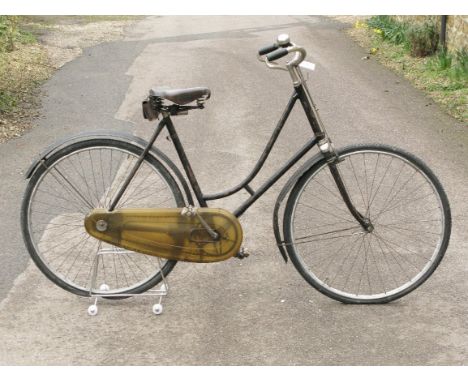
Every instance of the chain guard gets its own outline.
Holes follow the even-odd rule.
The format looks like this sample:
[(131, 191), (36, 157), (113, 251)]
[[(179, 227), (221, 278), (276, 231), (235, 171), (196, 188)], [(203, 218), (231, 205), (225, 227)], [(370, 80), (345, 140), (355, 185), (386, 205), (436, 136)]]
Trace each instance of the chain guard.
[[(171, 260), (204, 263), (223, 261), (237, 254), (242, 243), (243, 233), (239, 220), (231, 213), (223, 209), (205, 208), (197, 208), (197, 214), (189, 216), (182, 214), (183, 208), (171, 208), (169, 209), (120, 209), (110, 212), (103, 209), (93, 209), (85, 219), (85, 228), (90, 235), (97, 239), (113, 245), (144, 254), (160, 257)], [(201, 220), (202, 218), (218, 236), (215, 240), (203, 225)]]

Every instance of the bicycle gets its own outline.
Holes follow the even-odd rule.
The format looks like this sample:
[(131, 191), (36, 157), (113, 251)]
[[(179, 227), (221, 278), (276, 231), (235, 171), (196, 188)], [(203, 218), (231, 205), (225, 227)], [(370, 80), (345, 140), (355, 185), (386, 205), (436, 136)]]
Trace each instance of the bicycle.
[[(302, 68), (311, 69), (312, 64), (305, 61), (306, 49), (290, 42), (288, 35), (280, 35), (275, 43), (259, 50), (257, 58), (270, 68), (284, 70), (290, 74), (294, 90), (264, 150), (250, 174), (237, 186), (219, 193), (203, 194), (171, 118), (204, 107), (210, 96), (209, 88), (172, 89), (154, 88), (142, 104), (144, 117), (150, 121), (161, 118), (149, 142), (135, 136), (113, 133), (91, 133), (65, 139), (46, 149), (31, 166), (25, 178), (29, 179), (22, 205), (21, 218), (23, 237), (32, 259), (43, 273), (58, 286), (77, 295), (121, 298), (143, 293), (161, 282), (174, 268), (177, 261), (210, 262), (249, 255), (242, 248), (242, 228), (238, 219), (246, 210), (316, 145), (320, 151), (304, 163), (288, 180), (279, 195), (273, 210), (273, 227), (277, 246), (286, 263), (289, 259), (307, 282), (323, 294), (344, 303), (386, 303), (402, 297), (421, 285), (436, 270), (446, 251), (451, 233), (451, 217), (448, 199), (437, 177), (419, 158), (398, 148), (379, 144), (364, 144), (335, 149), (321, 121), (303, 75)], [(256, 191), (249, 185), (263, 166), (297, 101), (301, 103), (312, 131), (312, 137)], [(167, 130), (186, 175), (163, 153), (153, 146), (163, 129)], [(246, 190), (250, 196), (233, 212), (208, 207), (208, 203), (234, 194)], [(292, 54), (292, 59), (282, 64), (276, 61)]]

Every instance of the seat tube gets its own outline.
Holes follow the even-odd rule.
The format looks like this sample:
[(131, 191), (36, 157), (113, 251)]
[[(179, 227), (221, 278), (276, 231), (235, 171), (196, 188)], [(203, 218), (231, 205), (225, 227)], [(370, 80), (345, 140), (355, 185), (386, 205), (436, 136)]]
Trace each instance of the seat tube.
[(180, 160), (183, 166), (190, 183), (195, 194), (198, 202), (201, 207), (207, 207), (207, 203), (203, 197), (199, 184), (194, 173), (184, 149), (169, 115), (165, 115), (164, 118), (167, 129), (169, 132), (171, 140), (172, 141)]

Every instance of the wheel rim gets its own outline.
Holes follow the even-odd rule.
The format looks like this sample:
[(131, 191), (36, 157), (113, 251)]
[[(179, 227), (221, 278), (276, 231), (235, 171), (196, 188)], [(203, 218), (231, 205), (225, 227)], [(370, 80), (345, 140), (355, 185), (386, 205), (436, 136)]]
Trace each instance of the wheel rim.
[[(84, 228), (84, 216), (93, 208), (107, 208), (117, 189), (139, 156), (127, 149), (103, 145), (88, 147), (76, 150), (56, 160), (40, 175), (31, 194), (27, 208), (28, 232), (32, 244), (36, 253), (45, 267), (64, 283), (85, 293), (90, 291), (93, 265), (98, 251), (101, 253), (94, 286), (100, 293), (112, 295), (127, 293), (146, 284), (160, 272), (158, 258), (120, 249), (97, 240), (88, 235)], [(167, 181), (155, 168), (145, 160), (116, 207), (142, 208), (147, 207), (177, 207), (177, 202)], [(161, 260), (162, 269), (167, 265), (167, 260)]]
[[(290, 229), (292, 245), (298, 262), (317, 286), (333, 294), (352, 300), (376, 300), (399, 294), (418, 284), (437, 261), (444, 236), (445, 220), (443, 204), (435, 185), (423, 171), (402, 155), (387, 151), (362, 149), (339, 155), (344, 160), (338, 166), (352, 200), (358, 210), (371, 220), (374, 226), (374, 232), (365, 232), (348, 211), (331, 176), (326, 163), (319, 167), (300, 189), (294, 202)], [(310, 215), (311, 210), (321, 218), (320, 224), (314, 225)], [(299, 212), (300, 208), (309, 212), (308, 225), (304, 225), (306, 213), (301, 217)], [(393, 182), (389, 173), (396, 170)], [(432, 211), (427, 205), (436, 206)], [(323, 230), (317, 232), (317, 226)]]

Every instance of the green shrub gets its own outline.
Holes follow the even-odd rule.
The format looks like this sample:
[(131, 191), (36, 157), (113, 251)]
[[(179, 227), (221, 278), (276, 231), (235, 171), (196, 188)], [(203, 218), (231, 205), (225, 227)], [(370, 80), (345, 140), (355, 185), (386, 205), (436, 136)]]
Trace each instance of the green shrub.
[(385, 40), (387, 40), (397, 45), (403, 44), (407, 44), (406, 33), (408, 26), (406, 23), (400, 22), (386, 15), (381, 16), (374, 16), (367, 20), (367, 24), (369, 28), (371, 28)]
[(21, 16), (0, 16), (0, 52), (10, 52), (15, 50), (17, 44), (27, 44), (32, 43), (36, 41), (35, 37), (31, 33), (24, 30), (20, 28)]
[(422, 24), (415, 24), (409, 27), (406, 33), (406, 38), (408, 42), (410, 50), (410, 54), (415, 57), (423, 57), (434, 54), (436, 52), (438, 43), (438, 34), (436, 24), (432, 21), (427, 21)]
[(452, 55), (448, 53), (446, 49), (442, 49), (437, 53), (436, 58), (436, 68), (442, 70), (449, 69), (452, 65), (453, 58)]
[(468, 80), (468, 55), (466, 50), (461, 50), (451, 53), (444, 49), (441, 49), (432, 59), (427, 62), (428, 69), (433, 72), (437, 72), (448, 78), (450, 78), (456, 82), (450, 85), (452, 87), (458, 89), (466, 87)]
[(460, 70), (461, 73), (468, 77), (468, 53), (466, 49), (462, 49), (455, 52), (456, 63), (456, 67)]

